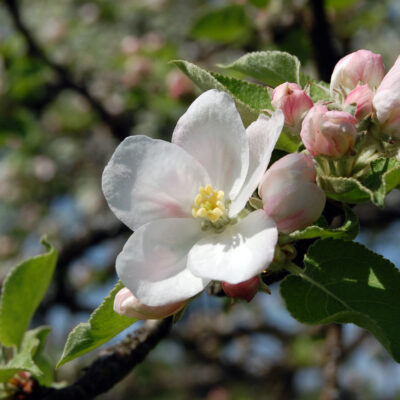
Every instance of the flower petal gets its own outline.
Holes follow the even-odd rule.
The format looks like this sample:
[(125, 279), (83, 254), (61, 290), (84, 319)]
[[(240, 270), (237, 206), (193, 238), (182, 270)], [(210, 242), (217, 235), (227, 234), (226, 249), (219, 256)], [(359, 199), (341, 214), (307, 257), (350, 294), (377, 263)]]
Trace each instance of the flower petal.
[(203, 236), (198, 220), (182, 218), (172, 218), (153, 221), (143, 226), (133, 233), (118, 256), (116, 262), (117, 273), (124, 284), (141, 302), (149, 306), (161, 306), (188, 299), (203, 290), (209, 281), (193, 275), (187, 268), (187, 255), (192, 246)]
[(191, 216), (191, 207), (200, 186), (204, 185), (210, 180), (203, 167), (192, 157), (178, 146), (160, 140), (156, 140), (143, 136), (131, 136), (124, 140), (117, 148), (103, 173), (102, 184), (104, 194), (111, 209), (118, 218), (130, 228), (134, 230), (148, 222), (163, 218), (179, 217), (178, 218)]
[(223, 190), (229, 199), (235, 198), (240, 189), (246, 176), (248, 167), (248, 144), (245, 130), (239, 114), (236, 109), (232, 97), (225, 93), (214, 90), (209, 90), (197, 98), (178, 122), (172, 137), (172, 142), (182, 147), (202, 164), (211, 178), (210, 184), (217, 190)]
[(196, 276), (236, 284), (249, 279), (260, 273), (272, 262), (278, 237), (278, 232), (275, 224), (271, 218), (267, 216), (263, 210), (258, 210), (253, 212), (235, 225), (228, 226), (224, 232), (206, 236), (197, 242), (190, 251), (188, 257), (188, 267)]
[(259, 183), (269, 163), (272, 152), (282, 130), (284, 123), (284, 116), (282, 110), (277, 110), (270, 119), (261, 113), (258, 119), (247, 128), (247, 133), (249, 145), (249, 166), (247, 176), (244, 184), (237, 198), (232, 201), (229, 212), (230, 216), (233, 217), (243, 209)]

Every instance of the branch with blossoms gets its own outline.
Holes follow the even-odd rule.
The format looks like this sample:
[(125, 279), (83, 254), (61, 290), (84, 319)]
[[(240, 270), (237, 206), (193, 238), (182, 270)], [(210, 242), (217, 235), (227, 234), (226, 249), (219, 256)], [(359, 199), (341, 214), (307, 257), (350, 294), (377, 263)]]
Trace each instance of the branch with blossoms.
[[(333, 70), (330, 85), (305, 76), (296, 57), (277, 51), (250, 53), (228, 65), (220, 65), (221, 69), (238, 71), (262, 83), (256, 83), (207, 71), (186, 61), (172, 61), (204, 91), (179, 120), (173, 133), (171, 143), (139, 135), (129, 136), (118, 146), (103, 172), (102, 188), (110, 210), (133, 232), (115, 261), (119, 281), (86, 323), (81, 323), (70, 333), (58, 367), (97, 348), (139, 320), (162, 319), (171, 316), (178, 322), (193, 300), (212, 287), (214, 293), (223, 293), (234, 302), (244, 300), (250, 303), (257, 292), (271, 293), (267, 283), (279, 281), (281, 294), (291, 315), (300, 322), (311, 325), (334, 324), (328, 329), (326, 383), (323, 398), (333, 398), (336, 387), (336, 372), (342, 357), (338, 324), (353, 323), (370, 332), (396, 361), (400, 361), (400, 342), (396, 331), (400, 326), (399, 307), (396, 300), (400, 286), (400, 273), (389, 261), (354, 241), (359, 231), (359, 220), (352, 210), (353, 204), (372, 203), (383, 208), (386, 195), (400, 185), (400, 163), (397, 158), (400, 133), (400, 58), (385, 76), (381, 56), (366, 50), (360, 50), (341, 59)], [(21, 370), (28, 373), (44, 385), (42, 372), (36, 362), (48, 331), (44, 328), (24, 332), (49, 283), (57, 260), (56, 250), (46, 242), (47, 252), (13, 270), (5, 283), (0, 308), (0, 339), (5, 346), (16, 346), (19, 354), (29, 348), (31, 364), (19, 363), (22, 356), (9, 359), (3, 367), (5, 379), (12, 379)], [(27, 287), (32, 306), (26, 308), (15, 295), (15, 287), (37, 278), (41, 277), (39, 289), (33, 291)], [(15, 324), (8, 307), (14, 301), (23, 320)]]

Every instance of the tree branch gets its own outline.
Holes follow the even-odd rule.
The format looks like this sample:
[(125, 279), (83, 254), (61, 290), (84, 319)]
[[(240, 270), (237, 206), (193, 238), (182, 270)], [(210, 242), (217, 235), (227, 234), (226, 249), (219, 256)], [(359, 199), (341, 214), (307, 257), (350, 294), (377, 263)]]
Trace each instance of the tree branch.
[(46, 400), (88, 400), (93, 398), (98, 395), (107, 391), (129, 374), (133, 368), (142, 362), (153, 348), (164, 338), (168, 335), (172, 326), (172, 317), (163, 320), (151, 321), (146, 321), (143, 327), (133, 333), (117, 345), (106, 350), (87, 368), (83, 376), (71, 385), (61, 389), (52, 389), (41, 399)]
[(319, 73), (321, 79), (329, 83), (333, 69), (340, 57), (339, 53), (334, 45), (330, 24), (327, 17), (324, 5), (324, 0), (310, 0), (310, 5), (313, 16), (313, 19), (310, 34), (314, 49), (314, 55), (316, 60)]
[(117, 139), (121, 140), (130, 134), (130, 130), (133, 124), (133, 112), (128, 113), (115, 116), (109, 113), (104, 107), (100, 101), (93, 97), (84, 83), (75, 79), (70, 71), (65, 67), (57, 63), (50, 59), (38, 43), (28, 28), (23, 21), (21, 17), (19, 0), (3, 0), (4, 4), (7, 8), (19, 33), (23, 36), (27, 44), (30, 55), (40, 60), (55, 72), (62, 85), (65, 89), (70, 89), (85, 97), (93, 109), (99, 116), (109, 127), (112, 133)]
[(338, 394), (337, 379), (337, 373), (342, 352), (341, 337), (341, 325), (333, 324), (327, 327), (326, 343), (325, 352), (326, 361), (324, 369), (324, 375), (325, 379), (319, 400), (334, 400), (339, 398)]

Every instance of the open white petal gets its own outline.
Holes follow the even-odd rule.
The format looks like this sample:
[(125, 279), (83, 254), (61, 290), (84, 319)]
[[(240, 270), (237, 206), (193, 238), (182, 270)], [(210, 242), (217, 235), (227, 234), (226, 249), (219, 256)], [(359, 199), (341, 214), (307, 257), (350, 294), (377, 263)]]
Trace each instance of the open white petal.
[(229, 212), (230, 216), (233, 217), (243, 209), (246, 203), (258, 185), (269, 163), (273, 150), (282, 130), (284, 123), (284, 113), (280, 110), (276, 110), (270, 119), (262, 113), (258, 119), (247, 128), (247, 134), (249, 145), (249, 167), (245, 182), (237, 198), (232, 201)]
[(131, 136), (124, 140), (117, 148), (103, 173), (102, 184), (104, 194), (111, 209), (120, 220), (133, 230), (149, 222), (162, 218), (191, 217), (191, 207), (200, 186), (205, 185), (210, 179), (202, 166), (196, 160), (177, 145), (143, 136)]
[(141, 227), (130, 237), (116, 261), (116, 267), (118, 275), (126, 287), (143, 303), (150, 306), (161, 306), (190, 298), (204, 289), (210, 280), (194, 276), (187, 268), (187, 255), (192, 246), (203, 236), (198, 220), (181, 218), (179, 219), (164, 219), (151, 222)]
[(273, 220), (265, 214), (264, 210), (257, 210), (236, 224), (225, 229), (222, 233), (210, 235), (198, 241), (191, 249), (188, 256), (188, 268), (197, 276), (210, 279), (228, 282), (234, 284), (250, 279), (260, 273), (272, 262), (278, 237), (278, 232), (275, 224)]
[(209, 90), (197, 98), (192, 104), (187, 111), (179, 120), (172, 137), (172, 142), (182, 147), (202, 164), (211, 178), (210, 184), (217, 190), (223, 190), (228, 198), (235, 198), (240, 189), (246, 176), (248, 168), (248, 144), (245, 130), (239, 114), (236, 109), (232, 97), (225, 93), (214, 90)]

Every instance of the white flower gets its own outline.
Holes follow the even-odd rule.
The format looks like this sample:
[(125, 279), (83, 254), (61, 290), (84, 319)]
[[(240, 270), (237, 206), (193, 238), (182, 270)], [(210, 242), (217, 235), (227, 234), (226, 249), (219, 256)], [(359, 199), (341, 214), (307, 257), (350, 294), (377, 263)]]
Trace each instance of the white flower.
[(105, 196), (111, 209), (122, 222), (135, 231), (125, 245), (116, 262), (117, 273), (124, 284), (141, 302), (150, 306), (159, 306), (187, 299), (202, 291), (211, 280), (225, 281), (233, 284), (247, 280), (260, 273), (272, 261), (278, 233), (275, 223), (263, 210), (257, 210), (242, 218), (239, 214), (256, 188), (269, 162), (272, 151), (281, 131), (284, 121), (283, 112), (277, 111), (270, 119), (262, 115), (245, 130), (232, 98), (226, 93), (210, 90), (198, 97), (177, 123), (171, 143), (142, 136), (127, 137), (118, 147), (104, 171), (102, 183)]

